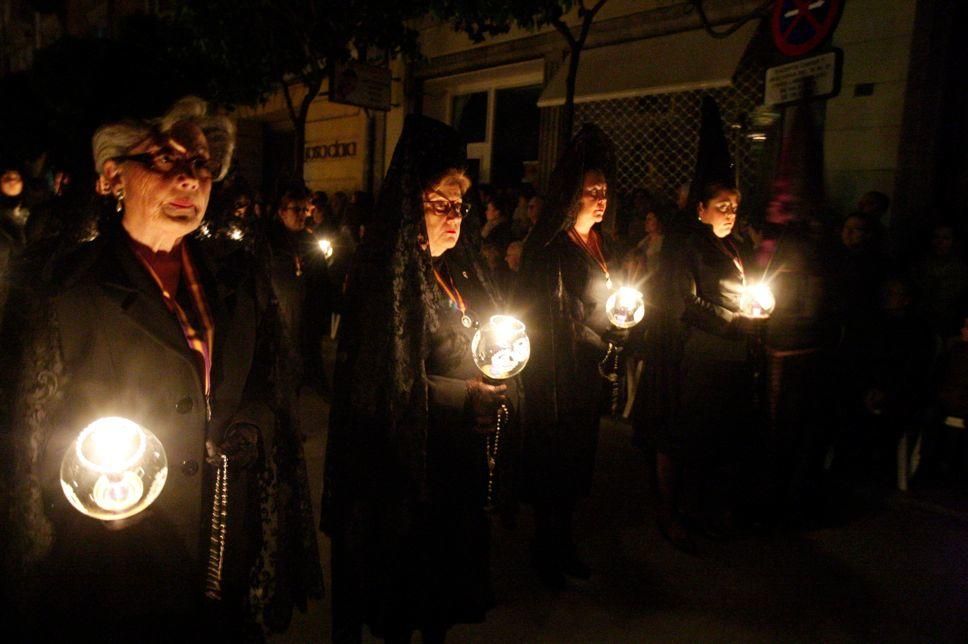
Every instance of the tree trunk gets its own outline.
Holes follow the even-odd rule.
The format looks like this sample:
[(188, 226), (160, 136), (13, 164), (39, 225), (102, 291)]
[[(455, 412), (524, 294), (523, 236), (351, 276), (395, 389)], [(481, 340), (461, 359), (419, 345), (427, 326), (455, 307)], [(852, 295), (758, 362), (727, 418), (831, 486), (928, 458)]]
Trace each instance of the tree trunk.
[(294, 138), (294, 174), (300, 181), (304, 181), (305, 146), (306, 138), (305, 128), (309, 110), (312, 103), (319, 94), (322, 83), (322, 74), (320, 74), (306, 83), (307, 92), (302, 101), (300, 107), (296, 122), (294, 123), (296, 135)]
[(321, 72), (308, 79), (303, 78), (303, 83), (306, 88), (306, 93), (300, 102), (299, 109), (295, 108), (289, 88), (284, 80), (282, 84), (283, 92), (288, 112), (294, 129), (293, 150), (293, 173), (292, 180), (304, 181), (305, 148), (306, 136), (305, 128), (309, 110), (312, 103), (318, 95), (322, 84), (323, 73)]
[(306, 133), (305, 133), (306, 115), (301, 112), (294, 123), (293, 156), (293, 180), (304, 180), (305, 148)]
[(574, 126), (574, 104), (576, 88), (576, 83), (582, 46), (572, 46), (569, 58), (569, 67), (566, 79), (566, 94), (562, 114), (562, 134), (566, 142), (572, 138)]

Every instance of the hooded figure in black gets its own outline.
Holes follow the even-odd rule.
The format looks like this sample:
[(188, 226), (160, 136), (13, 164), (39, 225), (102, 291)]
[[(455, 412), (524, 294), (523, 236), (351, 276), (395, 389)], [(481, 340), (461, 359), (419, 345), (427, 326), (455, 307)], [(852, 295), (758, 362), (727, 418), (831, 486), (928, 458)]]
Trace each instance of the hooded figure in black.
[[(464, 144), (454, 130), (432, 119), (412, 115), (407, 120), (384, 184), (375, 215), (369, 223), (351, 269), (337, 361), (326, 465), (322, 526), (333, 542), (333, 641), (360, 641), (362, 624), (389, 641), (409, 641), (412, 631), (421, 629), (424, 641), (442, 641), (447, 629), (455, 623), (483, 621), (490, 599), (488, 550), (486, 435), (493, 430), (498, 405), (507, 399), (515, 413), (513, 390), (483, 383), (471, 357), (470, 342), (477, 324), (499, 309), (476, 261), (475, 235), (463, 196), (471, 184), (464, 174)], [(513, 442), (506, 426), (497, 463), (499, 474)]]
[(609, 351), (609, 342), (618, 343), (622, 340), (608, 322), (604, 307), (613, 285), (618, 288), (618, 276), (610, 271), (610, 248), (600, 231), (607, 204), (608, 186), (614, 165), (611, 143), (600, 129), (587, 123), (571, 142), (553, 172), (543, 213), (526, 242), (516, 302), (526, 321), (532, 344), (531, 360), (523, 375), (528, 401), (523, 465), (523, 493), (534, 504), (536, 527), (532, 556), (538, 575), (547, 586), (563, 587), (565, 574), (586, 579), (590, 571), (577, 555), (571, 533), (576, 501), (590, 492), (604, 389), (598, 366)]
[[(681, 318), (683, 341), (678, 384), (678, 400), (673, 412), (669, 455), (684, 469), (682, 485), (688, 512), (710, 533), (730, 530), (740, 477), (750, 473), (742, 467), (740, 455), (749, 451), (753, 382), (749, 340), (760, 328), (765, 319), (748, 317), (742, 304), (747, 277), (743, 260), (730, 235), (736, 220), (740, 198), (716, 102), (704, 98), (696, 177), (692, 189), (695, 218), (673, 262), (673, 285), (682, 311)], [(660, 510), (660, 528), (680, 549), (694, 548), (687, 535), (683, 535), (674, 514), (677, 498), (663, 498)], [(674, 497), (679, 487), (678, 482), (660, 480), (660, 493)]]

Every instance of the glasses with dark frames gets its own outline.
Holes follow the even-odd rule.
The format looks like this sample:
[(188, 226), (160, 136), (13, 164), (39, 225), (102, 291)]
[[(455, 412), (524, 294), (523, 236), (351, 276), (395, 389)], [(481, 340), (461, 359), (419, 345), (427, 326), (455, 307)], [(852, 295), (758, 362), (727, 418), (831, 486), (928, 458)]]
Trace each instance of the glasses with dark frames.
[(471, 204), (467, 202), (453, 201), (442, 199), (440, 200), (426, 200), (422, 203), (430, 207), (431, 212), (437, 216), (446, 217), (452, 212), (455, 217), (462, 218), (468, 215), (471, 210)]
[(155, 152), (148, 152), (114, 157), (114, 160), (120, 162), (133, 161), (159, 174), (168, 174), (178, 168), (189, 168), (194, 176), (201, 178), (210, 178), (219, 176), (221, 169), (220, 163), (208, 157), (198, 154), (190, 156), (178, 153), (170, 149), (162, 149)]

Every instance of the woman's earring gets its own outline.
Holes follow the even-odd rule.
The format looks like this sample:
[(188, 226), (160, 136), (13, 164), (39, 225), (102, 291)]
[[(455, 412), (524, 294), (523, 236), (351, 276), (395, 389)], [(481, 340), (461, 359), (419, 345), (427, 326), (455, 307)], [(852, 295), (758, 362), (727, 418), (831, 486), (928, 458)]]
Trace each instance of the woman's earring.
[(123, 201), (124, 203), (124, 191), (122, 187), (117, 193), (116, 198), (116, 212), (119, 214), (123, 212), (124, 206)]

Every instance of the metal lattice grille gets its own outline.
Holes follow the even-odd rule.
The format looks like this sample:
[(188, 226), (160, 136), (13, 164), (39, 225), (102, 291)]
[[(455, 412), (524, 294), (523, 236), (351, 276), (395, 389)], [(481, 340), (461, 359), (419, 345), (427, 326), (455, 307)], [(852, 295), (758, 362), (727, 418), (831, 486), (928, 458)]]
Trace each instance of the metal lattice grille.
[(740, 188), (745, 193), (755, 185), (759, 160), (743, 126), (763, 99), (764, 67), (748, 57), (740, 65), (731, 87), (663, 94), (576, 104), (575, 131), (582, 123), (591, 122), (602, 128), (616, 145), (616, 168), (618, 191), (623, 193), (642, 186), (655, 194), (674, 198), (680, 185), (691, 182), (694, 172), (700, 124), (700, 108), (702, 95), (711, 95), (717, 102), (721, 111), (734, 162), (738, 170)]

